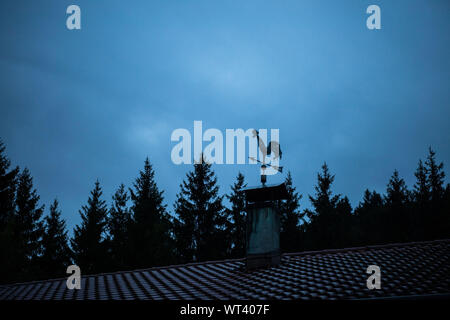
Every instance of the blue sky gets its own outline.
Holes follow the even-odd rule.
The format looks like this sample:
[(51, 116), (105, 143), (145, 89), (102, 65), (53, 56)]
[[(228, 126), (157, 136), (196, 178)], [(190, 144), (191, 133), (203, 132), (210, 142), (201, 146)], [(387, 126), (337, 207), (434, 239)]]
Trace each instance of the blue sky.
[[(336, 177), (334, 191), (348, 196), (355, 207), (367, 187), (383, 192), (393, 170), (397, 168), (411, 188), (418, 160), (426, 156), (428, 147), (432, 146), (448, 171), (450, 160), (449, 58), (450, 3), (446, 1), (221, 1), (7, 1), (0, 3), (0, 135), (7, 147), (7, 152), (13, 163), (30, 169), (43, 204), (48, 208), (51, 200), (57, 196), (70, 231), (80, 221), (78, 210), (86, 201), (96, 179), (100, 180), (107, 201), (120, 183), (130, 186), (148, 155), (154, 167), (159, 187), (165, 190), (165, 200), (170, 212), (181, 182), (191, 165), (173, 165), (169, 156), (174, 143), (170, 141), (171, 132), (179, 127), (193, 131), (193, 120), (202, 120), (205, 128), (279, 128), (284, 166), (292, 171), (295, 186), (304, 196), (300, 206), (309, 207), (307, 195), (312, 193), (321, 164), (326, 160)], [(251, 165), (215, 165), (222, 193), (228, 192), (239, 170), (245, 174), (250, 185), (258, 184), (258, 168)], [(66, 27), (66, 9), (72, 3), (81, 7), (82, 29), (70, 31)], [(367, 30), (365, 10), (372, 3), (381, 7), (381, 30)], [(282, 181), (283, 176), (269, 177), (269, 182)]]

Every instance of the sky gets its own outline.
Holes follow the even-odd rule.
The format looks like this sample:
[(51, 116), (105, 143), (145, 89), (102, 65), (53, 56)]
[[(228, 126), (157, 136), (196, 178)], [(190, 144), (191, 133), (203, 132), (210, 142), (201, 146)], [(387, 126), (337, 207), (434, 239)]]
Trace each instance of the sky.
[[(69, 230), (81, 221), (78, 210), (85, 204), (97, 178), (101, 182), (107, 203), (121, 182), (130, 188), (148, 156), (155, 170), (157, 185), (163, 190), (168, 210), (172, 212), (179, 186), (192, 165), (175, 165), (171, 159), (171, 150), (177, 144), (169, 139), (175, 129), (184, 128), (193, 133), (194, 120), (203, 121), (203, 129), (216, 128), (225, 133), (226, 129), (278, 129), (285, 170), (291, 170), (294, 185), (303, 196), (300, 209), (310, 207), (308, 195), (313, 195), (317, 173), (325, 160), (335, 176), (333, 191), (348, 196), (353, 206), (358, 204), (366, 188), (383, 192), (393, 171), (397, 169), (410, 188), (415, 183), (414, 173), (419, 159), (425, 159), (429, 145), (437, 152), (437, 160), (444, 162), (447, 173), (450, 165), (450, 38), (450, 2), (433, 0), (364, 1), (358, 0), (334, 1), (227, 1), (223, 0), (205, 1), (93, 1), (75, 0), (41, 1), (5, 0), (0, 2), (0, 135), (13, 165), (29, 168), (47, 214), (52, 200), (57, 197)], [(249, 185), (259, 184), (258, 166), (247, 165), (213, 165), (222, 194), (228, 193), (239, 171), (244, 174)], [(367, 6), (377, 4), (381, 10), (381, 30), (369, 30), (366, 26)], [(66, 8), (73, 3), (81, 8), (81, 30), (68, 30)], [(286, 177), (285, 173), (267, 177), (269, 183), (279, 183)]]

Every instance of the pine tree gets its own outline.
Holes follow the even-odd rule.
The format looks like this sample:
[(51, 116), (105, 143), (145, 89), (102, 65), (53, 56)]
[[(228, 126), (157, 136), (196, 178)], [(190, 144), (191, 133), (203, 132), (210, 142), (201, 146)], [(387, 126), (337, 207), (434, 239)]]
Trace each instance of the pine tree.
[(229, 223), (227, 232), (230, 236), (231, 254), (232, 257), (243, 257), (245, 254), (246, 246), (246, 225), (245, 196), (243, 190), (246, 186), (244, 176), (240, 171), (235, 182), (231, 187), (231, 193), (225, 197), (230, 201), (231, 208), (226, 210), (229, 217), (231, 217), (231, 223)]
[(389, 181), (387, 187), (386, 204), (391, 207), (396, 208), (400, 208), (404, 206), (408, 202), (409, 198), (409, 192), (406, 185), (404, 180), (399, 177), (399, 171), (395, 170)]
[(129, 262), (128, 251), (129, 231), (131, 219), (130, 211), (127, 206), (127, 204), (129, 197), (125, 188), (124, 184), (121, 184), (113, 196), (113, 202), (110, 209), (110, 213), (108, 221), (108, 227), (110, 238), (111, 255), (112, 257), (114, 269), (118, 270), (126, 267)]
[(84, 274), (88, 274), (106, 271), (109, 269), (108, 261), (109, 259), (106, 237), (107, 215), (107, 209), (105, 201), (101, 199), (102, 191), (99, 181), (97, 180), (93, 189), (90, 194), (87, 205), (82, 206), (82, 208), (79, 212), (82, 220), (81, 224), (76, 226), (74, 230), (74, 236), (71, 240), (72, 249), (74, 253), (74, 258), (75, 262), (81, 269)]
[(347, 196), (342, 197), (344, 198), (340, 198), (336, 205), (335, 213), (336, 221), (335, 232), (338, 236), (335, 242), (334, 242), (336, 247), (344, 247), (353, 246), (356, 242), (357, 230), (353, 223), (354, 219), (354, 216), (352, 216), (352, 208), (349, 200)]
[(177, 216), (174, 220), (174, 231), (177, 243), (178, 254), (182, 261), (202, 261), (223, 258), (226, 254), (228, 245), (225, 227), (226, 225), (226, 218), (222, 201), (222, 197), (218, 195), (219, 188), (215, 174), (211, 169), (211, 164), (205, 163), (203, 155), (199, 162), (194, 164), (194, 171), (187, 174), (187, 179), (180, 186), (180, 191), (177, 195), (177, 199), (174, 206), (175, 212)]
[(2, 141), (0, 141), (0, 262), (0, 283), (4, 283), (12, 280), (17, 266), (12, 263), (11, 257), (14, 253), (14, 244), (12, 237), (12, 218), (14, 214), (15, 206), (15, 194), (17, 181), (17, 177), (19, 170), (17, 167), (9, 171), (10, 161), (5, 153), (5, 147)]
[(280, 244), (281, 250), (287, 252), (292, 252), (300, 249), (300, 233), (299, 224), (303, 216), (298, 210), (300, 205), (299, 202), (302, 196), (297, 193), (295, 188), (292, 183), (292, 179), (291, 172), (288, 172), (285, 182), (286, 187), (287, 191), (287, 200), (283, 201), (281, 206), (280, 219)]
[(41, 263), (44, 274), (47, 278), (53, 278), (65, 275), (66, 269), (71, 263), (71, 251), (68, 244), (68, 239), (65, 221), (61, 217), (61, 213), (58, 208), (58, 202), (56, 198), (50, 207), (50, 214), (45, 217), (45, 230), (42, 241), (43, 247), (43, 253), (41, 259)]
[(431, 195), (431, 200), (434, 202), (438, 202), (441, 200), (444, 193), (444, 182), (445, 174), (443, 170), (443, 163), (436, 164), (435, 153), (430, 146), (429, 150), (429, 154), (425, 163), (426, 164), (426, 168), (428, 183)]
[(0, 141), (0, 233), (6, 226), (7, 222), (14, 213), (15, 194), (16, 186), (16, 178), (20, 169), (17, 167), (9, 171), (10, 161), (7, 157), (5, 153), (5, 147), (2, 141)]
[(317, 215), (327, 215), (331, 213), (334, 209), (341, 196), (337, 195), (332, 196), (331, 186), (334, 181), (335, 176), (330, 174), (328, 166), (325, 162), (322, 166), (322, 173), (317, 173), (317, 179), (318, 183), (315, 187), (316, 197), (308, 196), (314, 208)]
[(414, 186), (414, 193), (413, 191), (415, 201), (420, 204), (423, 205), (427, 204), (430, 199), (430, 190), (427, 177), (427, 171), (424, 165), (423, 164), (422, 160), (419, 160), (418, 167), (415, 172), (415, 176), (417, 180), (415, 185)]
[(322, 166), (322, 172), (317, 174), (317, 184), (315, 187), (316, 193), (315, 197), (310, 195), (309, 198), (315, 211), (307, 210), (305, 211), (305, 215), (309, 218), (310, 222), (307, 228), (306, 243), (306, 247), (311, 249), (332, 248), (339, 246), (343, 241), (342, 239), (347, 235), (340, 233), (342, 221), (343, 217), (338, 214), (337, 206), (341, 198), (340, 195), (332, 195), (331, 186), (334, 181), (335, 176), (330, 174), (329, 169), (325, 162)]
[(435, 158), (436, 154), (430, 147), (426, 162), (425, 163), (425, 167), (427, 175), (427, 183), (430, 194), (430, 203), (426, 209), (422, 214), (422, 221), (424, 225), (424, 229), (426, 230), (426, 238), (430, 239), (434, 239), (446, 237), (450, 236), (450, 212), (449, 208), (450, 200), (448, 190), (449, 187), (445, 188), (444, 183), (445, 175), (443, 162), (437, 163)]
[(377, 209), (383, 206), (384, 204), (383, 200), (381, 195), (375, 191), (370, 192), (367, 188), (364, 193), (363, 200), (358, 207), (358, 208), (355, 209), (355, 213), (362, 213), (361, 210), (364, 210)]
[(12, 237), (14, 252), (10, 259), (12, 265), (16, 266), (17, 275), (17, 279), (29, 280), (35, 277), (39, 274), (38, 265), (38, 260), (42, 252), (43, 221), (41, 219), (45, 207), (38, 204), (40, 198), (33, 186), (33, 182), (29, 171), (26, 167), (19, 176), (16, 194), (16, 209), (13, 217), (12, 228), (13, 232)]
[(147, 158), (144, 165), (144, 169), (136, 179), (134, 185), (134, 190), (130, 189), (131, 199), (133, 203), (132, 208), (132, 221), (130, 229), (130, 252), (133, 256), (132, 266), (136, 267), (147, 267), (161, 265), (165, 265), (172, 262), (172, 240), (170, 232), (170, 220), (166, 211), (166, 207), (163, 203), (163, 191), (159, 191), (154, 176), (154, 172), (148, 158)]
[(385, 200), (387, 213), (385, 218), (386, 228), (386, 237), (388, 241), (407, 241), (413, 237), (412, 230), (413, 230), (412, 225), (410, 205), (410, 193), (403, 179), (399, 177), (399, 173), (396, 169), (388, 182)]
[(419, 160), (418, 166), (415, 172), (416, 182), (414, 185), (412, 193), (412, 209), (410, 214), (410, 218), (411, 228), (414, 233), (414, 240), (423, 240), (427, 231), (425, 227), (428, 223), (428, 217), (430, 209), (430, 204), (431, 196), (426, 167), (423, 164), (422, 160)]
[(356, 230), (356, 245), (361, 245), (382, 243), (384, 240), (384, 228), (385, 230), (384, 222), (384, 201), (382, 195), (374, 191), (370, 192), (367, 188), (364, 193), (363, 200), (355, 210), (355, 217), (354, 222)]

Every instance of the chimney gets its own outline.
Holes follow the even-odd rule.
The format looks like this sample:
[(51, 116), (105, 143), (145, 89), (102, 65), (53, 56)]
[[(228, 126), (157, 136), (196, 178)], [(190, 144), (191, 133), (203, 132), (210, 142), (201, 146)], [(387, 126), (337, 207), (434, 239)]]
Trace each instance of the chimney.
[(280, 205), (280, 201), (287, 198), (287, 192), (285, 184), (284, 184), (249, 188), (244, 190), (246, 201), (247, 220), (246, 229), (246, 267), (248, 270), (273, 266), (280, 264), (280, 218), (279, 213)]

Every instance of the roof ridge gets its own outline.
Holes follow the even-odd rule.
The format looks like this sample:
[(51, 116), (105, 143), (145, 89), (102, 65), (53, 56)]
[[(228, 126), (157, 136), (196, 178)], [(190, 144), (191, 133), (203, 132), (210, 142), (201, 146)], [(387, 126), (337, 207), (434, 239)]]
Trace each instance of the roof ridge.
[(390, 243), (378, 245), (372, 245), (353, 247), (342, 248), (328, 249), (316, 250), (295, 252), (289, 253), (283, 253), (282, 256), (290, 257), (291, 256), (299, 256), (310, 255), (323, 254), (344, 252), (348, 252), (365, 250), (370, 249), (378, 249), (400, 247), (409, 247), (419, 245), (424, 245), (436, 243), (441, 243), (450, 242), (450, 239), (447, 238), (445, 239), (429, 240), (425, 241), (403, 242)]
[[(174, 264), (163, 266), (156, 266), (152, 267), (135, 269), (127, 270), (121, 270), (108, 272), (104, 272), (93, 274), (89, 274), (81, 275), (81, 278), (95, 277), (100, 276), (121, 274), (128, 273), (140, 272), (158, 270), (171, 269), (181, 267), (193, 266), (198, 265), (223, 263), (244, 261), (246, 258), (230, 258), (232, 259), (218, 260), (212, 260), (196, 262), (192, 262), (183, 264)], [(0, 284), (0, 288), (5, 287), (33, 284), (37, 283), (58, 281), (67, 280), (67, 277), (61, 277), (59, 278), (54, 278), (37, 280), (22, 282), (12, 283)]]

